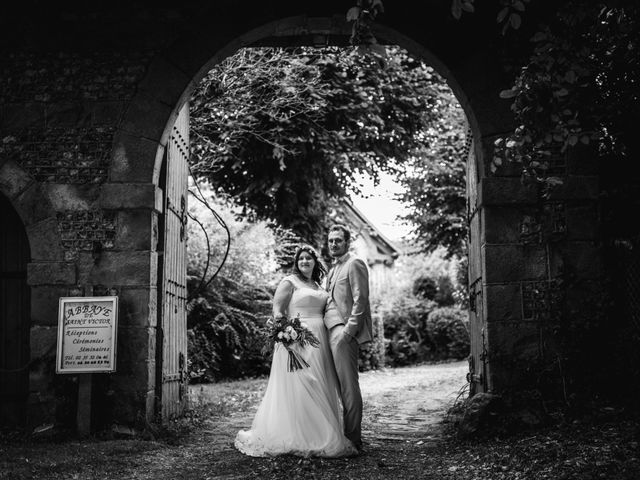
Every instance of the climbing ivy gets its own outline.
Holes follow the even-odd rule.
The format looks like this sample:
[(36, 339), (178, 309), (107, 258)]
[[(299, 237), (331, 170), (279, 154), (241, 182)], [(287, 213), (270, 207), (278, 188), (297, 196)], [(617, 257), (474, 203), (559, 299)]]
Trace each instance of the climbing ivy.
[(638, 121), (639, 107), (640, 56), (637, 49), (640, 45), (639, 8), (631, 0), (610, 5), (604, 2), (587, 5), (572, 1), (559, 11), (555, 19), (541, 28), (531, 39), (534, 44), (533, 53), (518, 74), (512, 87), (502, 92), (500, 97), (512, 100), (512, 107), (518, 125), (512, 134), (496, 141), (496, 149), (492, 167), (494, 171), (506, 160), (522, 163), (526, 175), (551, 184), (560, 183), (560, 179), (547, 175), (550, 158), (578, 144), (592, 144), (604, 155), (620, 158), (627, 155), (633, 127)]

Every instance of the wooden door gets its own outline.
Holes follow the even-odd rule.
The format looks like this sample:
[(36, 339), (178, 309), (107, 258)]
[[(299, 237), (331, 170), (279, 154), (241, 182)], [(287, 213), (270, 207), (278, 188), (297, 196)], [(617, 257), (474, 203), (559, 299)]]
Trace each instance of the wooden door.
[(486, 355), (484, 310), (483, 305), (483, 291), (481, 235), (481, 217), (477, 201), (478, 176), (474, 151), (474, 144), (471, 138), (470, 130), (468, 134), (467, 177), (467, 214), (469, 230), (469, 312), (470, 350), (468, 380), (470, 384), (470, 395), (486, 391), (486, 378), (485, 367)]
[(159, 283), (158, 296), (159, 306), (157, 372), (157, 392), (158, 400), (157, 411), (163, 421), (182, 413), (186, 404), (187, 374), (187, 333), (186, 302), (187, 298), (186, 275), (186, 239), (187, 193), (189, 147), (189, 111), (187, 103), (182, 109), (176, 121), (166, 148), (163, 168), (161, 174), (163, 179), (164, 207), (160, 223), (161, 235), (159, 250)]
[(24, 424), (28, 391), (28, 379), (30, 320), (30, 291), (26, 281), (27, 264), (30, 259), (29, 243), (21, 220), (8, 200), (0, 194), (0, 365), (0, 427), (12, 427)]

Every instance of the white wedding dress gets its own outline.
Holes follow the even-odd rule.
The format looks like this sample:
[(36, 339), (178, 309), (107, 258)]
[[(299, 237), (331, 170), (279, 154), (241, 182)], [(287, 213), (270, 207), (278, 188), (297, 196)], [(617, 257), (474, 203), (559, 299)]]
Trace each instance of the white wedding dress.
[(358, 454), (354, 445), (344, 436), (339, 409), (337, 380), (330, 351), (327, 332), (323, 322), (323, 314), (328, 295), (324, 290), (307, 287), (295, 276), (286, 277), (295, 286), (287, 311), (290, 318), (300, 314), (301, 323), (309, 328), (319, 339), (321, 346), (300, 348), (298, 344), (294, 346), (310, 366), (292, 372), (288, 371), (288, 352), (280, 343), (276, 344), (266, 391), (252, 423), (251, 429), (247, 431), (242, 430), (237, 434), (234, 444), (244, 454), (259, 457), (289, 454), (307, 457), (339, 457)]

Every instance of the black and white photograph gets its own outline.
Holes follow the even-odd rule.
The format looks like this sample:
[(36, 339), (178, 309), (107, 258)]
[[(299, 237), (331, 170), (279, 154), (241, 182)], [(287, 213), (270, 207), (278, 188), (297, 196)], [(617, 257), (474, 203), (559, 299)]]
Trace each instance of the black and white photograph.
[(24, 0), (3, 5), (0, 15), (0, 480), (309, 480), (640, 480), (640, 167), (640, 146), (634, 142), (640, 125), (640, 3), (636, 0), (333, 0), (320, 1), (140, 0)]

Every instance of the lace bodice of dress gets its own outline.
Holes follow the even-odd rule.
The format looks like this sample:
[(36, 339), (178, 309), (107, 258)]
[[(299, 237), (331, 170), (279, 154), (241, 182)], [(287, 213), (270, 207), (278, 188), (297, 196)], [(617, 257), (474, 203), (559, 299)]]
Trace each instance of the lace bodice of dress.
[(324, 290), (320, 288), (315, 289), (305, 284), (295, 276), (291, 276), (286, 278), (293, 284), (294, 288), (288, 307), (288, 313), (290, 317), (296, 317), (299, 313), (301, 318), (317, 318), (323, 316), (325, 307), (328, 297), (328, 293)]

